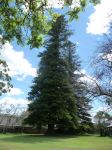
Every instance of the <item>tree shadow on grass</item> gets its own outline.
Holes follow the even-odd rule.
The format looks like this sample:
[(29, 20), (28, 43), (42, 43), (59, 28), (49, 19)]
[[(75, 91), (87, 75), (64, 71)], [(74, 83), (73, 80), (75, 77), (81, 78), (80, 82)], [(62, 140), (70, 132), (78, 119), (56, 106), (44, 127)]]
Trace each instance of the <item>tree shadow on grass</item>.
[(63, 135), (55, 136), (48, 136), (44, 135), (32, 134), (18, 134), (20, 135), (16, 134), (9, 134), (11, 135), (7, 134), (3, 136), (2, 135), (2, 139), (0, 136), (0, 141), (8, 142), (23, 143), (44, 143), (57, 142), (61, 142), (61, 140), (69, 138), (75, 138), (79, 136), (75, 136), (71, 135), (72, 136), (68, 135), (63, 136), (65, 135), (61, 136)]
[(87, 137), (92, 135), (89, 134), (81, 135), (77, 136), (79, 135), (75, 136), (77, 135), (58, 135), (52, 136), (54, 135), (50, 136), (41, 134), (5, 134), (7, 135), (0, 136), (0, 141), (8, 142), (23, 143), (47, 143), (56, 142), (60, 142), (65, 139), (75, 138), (84, 137), (82, 136)]

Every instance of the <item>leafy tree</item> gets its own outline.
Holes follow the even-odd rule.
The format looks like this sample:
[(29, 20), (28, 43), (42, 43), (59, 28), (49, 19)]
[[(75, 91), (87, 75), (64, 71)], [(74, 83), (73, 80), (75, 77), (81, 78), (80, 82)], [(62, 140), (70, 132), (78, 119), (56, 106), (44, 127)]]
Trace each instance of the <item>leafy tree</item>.
[[(54, 8), (52, 12), (53, 5), (52, 7), (50, 7), (48, 1), (50, 0), (0, 0), (0, 21), (1, 19), (0, 26), (0, 33), (3, 37), (3, 39), (10, 41), (15, 39), (16, 38), (18, 43), (23, 43), (25, 42), (31, 46), (31, 48), (36, 47), (36, 48), (42, 45), (43, 41), (43, 35), (47, 33), (49, 31), (51, 24), (52, 20), (54, 20), (56, 16), (55, 13), (56, 13)], [(88, 1), (88, 0), (81, 0), (77, 1), (69, 0), (59, 0), (59, 3), (62, 3), (64, 8), (64, 6), (68, 7), (68, 14), (72, 20), (73, 19), (76, 18), (77, 20), (79, 12), (83, 10), (85, 7)], [(90, 3), (91, 2), (95, 4), (96, 4), (100, 1), (98, 0), (89, 0)], [(69, 6), (72, 6), (73, 8), (72, 10)], [(75, 4), (76, 2), (76, 6)]]
[(106, 103), (107, 102), (111, 107), (112, 103), (112, 23), (110, 27), (110, 31), (109, 33), (104, 35), (104, 38), (99, 45), (92, 64), (94, 68), (94, 76), (95, 80), (93, 80), (94, 84), (94, 86), (90, 88), (90, 92), (96, 97), (100, 97), (102, 96)]
[(1, 60), (0, 61), (0, 95), (1, 97), (2, 93), (6, 93), (6, 92), (10, 91), (10, 89), (12, 86), (10, 80), (11, 82), (11, 79), (9, 75), (8, 74), (8, 67), (5, 61)]
[(90, 103), (90, 99), (88, 97), (87, 92), (87, 88), (85, 84), (79, 79), (82, 77), (83, 77), (83, 75), (80, 70), (81, 70), (81, 61), (80, 63), (79, 58), (77, 54), (76, 53), (76, 45), (74, 44), (70, 41), (69, 40), (66, 46), (66, 50), (63, 52), (67, 63), (67, 67), (69, 74), (69, 78), (70, 82), (73, 87), (74, 91), (74, 94), (76, 98), (77, 104), (77, 113), (79, 120), (80, 124), (80, 128), (81, 126), (82, 130), (86, 130), (92, 126), (91, 117), (91, 116), (88, 111), (92, 108), (91, 107), (89, 103)]
[(96, 123), (99, 125), (101, 124), (108, 125), (111, 123), (109, 122), (111, 117), (110, 116), (107, 112), (103, 111), (101, 111), (97, 112), (97, 113), (94, 118), (95, 118)]
[(32, 101), (31, 102), (29, 106), (29, 110), (30, 114), (28, 118), (26, 120), (27, 123), (37, 126), (46, 125), (48, 125), (48, 133), (53, 132), (54, 128), (54, 124), (62, 127), (68, 127), (66, 128), (75, 127), (77, 123), (76, 110), (76, 106), (75, 97), (73, 92), (73, 88), (70, 83), (69, 81), (69, 77), (68, 72), (66, 68), (66, 63), (63, 59), (62, 54), (62, 50), (65, 46), (65, 41), (70, 37), (71, 33), (67, 28), (67, 23), (64, 18), (64, 16), (60, 16), (53, 24), (51, 30), (49, 31), (48, 36), (46, 39), (45, 46), (46, 50), (42, 53), (40, 54), (41, 60), (39, 70), (38, 77), (35, 78), (33, 84), (29, 93), (28, 99)]
[(94, 117), (94, 119), (96, 123), (101, 136), (104, 136), (106, 134), (105, 129), (107, 126), (111, 124), (112, 118), (110, 115), (111, 114), (107, 114), (109, 113), (102, 111), (101, 111), (97, 112), (97, 113)]
[[(11, 79), (8, 73), (9, 71), (9, 69), (7, 63), (2, 59), (0, 59), (0, 96), (4, 93), (9, 92), (12, 86), (11, 83)], [(2, 50), (1, 38), (0, 40), (0, 47)], [(1, 52), (0, 54), (1, 56)]]

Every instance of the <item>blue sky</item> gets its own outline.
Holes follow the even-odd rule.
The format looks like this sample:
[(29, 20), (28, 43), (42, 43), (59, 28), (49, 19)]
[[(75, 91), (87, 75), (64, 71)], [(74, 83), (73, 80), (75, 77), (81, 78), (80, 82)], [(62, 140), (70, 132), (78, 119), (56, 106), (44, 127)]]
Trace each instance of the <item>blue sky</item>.
[[(101, 4), (98, 5), (94, 7), (90, 5), (86, 8), (84, 12), (80, 13), (79, 18), (76, 22), (76, 20), (70, 23), (70, 29), (74, 30), (74, 34), (71, 38), (71, 40), (75, 43), (77, 43), (77, 53), (79, 56), (82, 63), (82, 70), (87, 76), (91, 76), (91, 73), (92, 69), (90, 65), (92, 56), (93, 56), (95, 51), (96, 51), (98, 43), (103, 39), (103, 35), (104, 33), (108, 33), (109, 25), (111, 18), (108, 17), (109, 13), (112, 12), (111, 5), (112, 7), (112, 0), (102, 0)], [(3, 51), (2, 56), (7, 62), (9, 66), (10, 70), (10, 75), (12, 76), (12, 80), (13, 88), (10, 93), (6, 94), (4, 94), (1, 98), (0, 103), (4, 102), (7, 104), (13, 103), (14, 104), (20, 104), (25, 106), (27, 103), (27, 94), (29, 90), (30, 92), (30, 87), (33, 79), (35, 75), (36, 69), (38, 73), (38, 70), (39, 58), (37, 57), (38, 53), (43, 49), (36, 49), (30, 50), (29, 46), (23, 46), (25, 47), (19, 46), (15, 42), (9, 43), (7, 42), (4, 47), (2, 53)], [(94, 108), (94, 112), (98, 111), (98, 110), (103, 107), (96, 102), (93, 103)], [(57, 4), (55, 8), (59, 7)], [(60, 11), (59, 8), (58, 11)]]

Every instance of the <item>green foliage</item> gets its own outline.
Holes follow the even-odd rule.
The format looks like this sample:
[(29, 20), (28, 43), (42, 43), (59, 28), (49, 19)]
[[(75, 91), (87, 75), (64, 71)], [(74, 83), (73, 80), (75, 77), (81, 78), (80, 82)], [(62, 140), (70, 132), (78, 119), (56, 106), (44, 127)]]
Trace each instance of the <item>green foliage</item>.
[(76, 111), (75, 97), (73, 91), (73, 89), (69, 81), (68, 74), (66, 67), (66, 64), (61, 54), (65, 44), (65, 41), (68, 40), (70, 33), (67, 28), (67, 23), (64, 18), (65, 17), (61, 16), (57, 18), (56, 22), (53, 22), (52, 28), (49, 32), (44, 45), (45, 45), (46, 50), (42, 53), (40, 54), (41, 60), (40, 64), (38, 77), (35, 78), (33, 84), (29, 93), (28, 99), (31, 100), (31, 104), (29, 106), (29, 110), (30, 114), (26, 121), (27, 122), (36, 126), (44, 125), (48, 125), (48, 129), (52, 130), (51, 127), (54, 128), (54, 125), (63, 126), (66, 124), (66, 128), (68, 125), (68, 127), (75, 126), (77, 122)]
[(3, 44), (3, 39), (1, 35), (0, 40), (0, 96), (4, 93), (5, 93), (9, 92), (12, 87), (11, 80), (11, 78), (9, 74), (9, 69), (7, 64), (6, 61), (4, 61), (1, 57), (2, 45), (3, 47), (2, 42)]
[[(54, 17), (53, 17), (55, 14), (56, 13), (54, 9), (50, 8), (48, 8), (48, 1), (46, 0), (40, 1), (42, 0), (31, 0), (27, 1), (23, 0), (0, 0), (0, 21), (1, 19), (0, 26), (0, 33), (3, 37), (4, 40), (12, 41), (12, 40), (16, 39), (18, 44), (29, 44), (31, 48), (37, 48), (43, 44), (43, 38), (45, 34), (49, 31), (51, 27), (51, 23)], [(68, 7), (68, 15), (70, 16), (70, 20), (77, 19), (80, 11), (83, 11), (86, 6), (87, 2), (87, 0), (82, 0), (76, 1), (76, 7), (75, 4), (73, 9), (70, 9), (71, 5), (72, 7), (72, 0), (62, 0), (64, 3), (63, 7)], [(96, 4), (100, 1), (98, 0), (90, 0), (89, 2)]]
[(72, 131), (77, 129), (77, 118), (80, 125), (81, 124), (80, 128), (84, 131), (88, 131), (92, 126), (90, 113), (89, 115), (88, 111), (92, 108), (89, 104), (90, 100), (87, 98), (87, 94), (86, 87), (80, 80), (80, 78), (83, 75), (79, 73), (80, 71), (81, 66), (78, 55), (76, 53), (76, 45), (71, 42), (68, 38), (72, 33), (69, 29), (68, 31), (67, 23), (64, 19), (63, 16), (61, 16), (57, 18), (56, 22), (53, 22), (53, 25), (51, 30), (50, 30), (48, 35), (44, 44), (46, 49), (43, 53), (40, 53), (41, 60), (38, 77), (34, 78), (33, 84), (31, 88), (31, 92), (29, 92), (29, 96), (28, 98), (32, 101), (30, 105), (29, 106), (29, 110), (31, 113), (27, 119), (25, 120), (30, 124), (36, 125), (38, 126), (42, 124), (43, 125), (49, 124), (49, 119), (51, 124), (57, 124), (59, 131)]
[(98, 113), (94, 116), (96, 124), (98, 124), (98, 126), (104, 126), (105, 127), (111, 124), (112, 117), (111, 116), (111, 115), (106, 112), (102, 111), (98, 111), (100, 112), (96, 112)]
[(82, 8), (86, 8), (85, 7), (87, 3), (85, 0), (80, 0), (80, 1)]
[(38, 48), (42, 43), (43, 38), (41, 35), (47, 34), (46, 33), (48, 29), (48, 20), (46, 20), (44, 13), (43, 8), (45, 4), (44, 4), (40, 1), (35, 0), (26, 2), (24, 1), (18, 0), (17, 2), (16, 0), (12, 1), (8, 0), (3, 0), (5, 1), (0, 2), (0, 16), (1, 21), (0, 26), (0, 34), (2, 34), (3, 38), (6, 40), (10, 41), (16, 38), (18, 43), (22, 44), (26, 42), (28, 44), (30, 44), (31, 48), (35, 48), (34, 47)]
[(91, 0), (89, 1), (96, 5), (97, 4), (98, 4), (102, 1), (100, 0)]
[(91, 108), (90, 103), (90, 99), (88, 99), (87, 92), (87, 88), (85, 84), (79, 79), (84, 76), (82, 75), (80, 70), (81, 68), (81, 63), (80, 63), (78, 55), (76, 53), (76, 45), (74, 44), (70, 41), (68, 41), (66, 45), (66, 51), (63, 52), (64, 57), (67, 64), (67, 69), (69, 74), (69, 78), (70, 82), (73, 87), (74, 91), (74, 94), (76, 98), (77, 110), (77, 114), (81, 129), (82, 127), (84, 131), (87, 131), (88, 125), (90, 129), (92, 126), (91, 117), (89, 113), (88, 112)]
[(70, 15), (70, 20), (71, 22), (74, 18), (77, 19), (78, 19), (78, 14), (81, 10), (81, 7), (75, 7), (74, 9), (68, 12), (68, 15)]
[(95, 122), (95, 124), (96, 122), (98, 133), (99, 131), (101, 136), (105, 136), (107, 133), (105, 132), (108, 132), (104, 129), (106, 129), (108, 125), (110, 125), (112, 120), (112, 116), (108, 113), (103, 111), (99, 111), (99, 113), (98, 111), (94, 117)]
[(9, 71), (8, 66), (5, 61), (1, 60), (0, 61), (0, 96), (4, 93), (9, 92), (11, 87), (12, 87), (10, 80), (11, 81), (10, 75), (9, 77), (8, 72)]

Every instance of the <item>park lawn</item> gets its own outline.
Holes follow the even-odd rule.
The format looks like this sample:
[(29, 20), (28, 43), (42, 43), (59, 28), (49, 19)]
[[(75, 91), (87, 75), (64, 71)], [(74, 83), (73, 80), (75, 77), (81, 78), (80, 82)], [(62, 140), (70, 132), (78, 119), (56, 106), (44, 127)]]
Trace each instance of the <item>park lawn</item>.
[(0, 150), (112, 150), (112, 138), (106, 137), (101, 137), (93, 135), (83, 136), (64, 136), (54, 137), (39, 135), (35, 135), (17, 134), (0, 134)]

